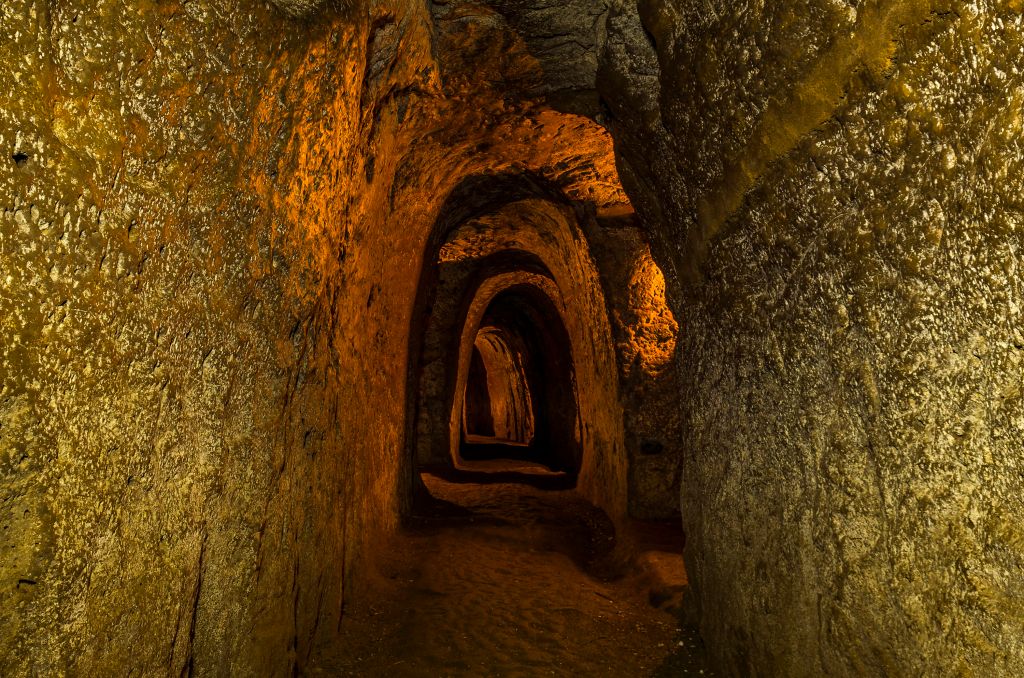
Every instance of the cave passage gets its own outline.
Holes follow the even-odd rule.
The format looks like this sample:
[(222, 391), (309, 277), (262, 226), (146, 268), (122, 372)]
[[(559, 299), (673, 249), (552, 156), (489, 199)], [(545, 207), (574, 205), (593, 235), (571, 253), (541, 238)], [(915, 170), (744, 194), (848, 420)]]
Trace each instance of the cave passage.
[(532, 442), (534, 434), (534, 407), (523, 364), (529, 357), (520, 342), (500, 328), (481, 328), (475, 341), (465, 394), (463, 442), (522, 445), (527, 446)]
[(456, 462), (503, 459), (535, 462), (551, 470), (576, 475), (579, 469), (578, 408), (570, 340), (557, 312), (548, 299), (529, 286), (508, 288), (491, 301), (476, 332), (463, 398), (462, 437)]
[[(0, 8), (3, 35), (21, 36), (0, 46), (0, 80), (26, 96), (0, 103), (0, 141), (11, 172), (0, 172), (0, 351), (0, 456), (14, 465), (0, 495), (0, 675), (646, 676), (702, 665), (701, 644), (681, 616), (686, 580), (679, 506), (682, 426), (678, 414), (677, 324), (649, 233), (620, 182), (612, 137), (596, 92), (595, 31), (606, 15), (589, 7), (506, 2), (167, 1), (158, 11), (138, 0), (93, 7), (81, 0), (10, 1)], [(547, 25), (586, 54), (535, 55), (527, 31)]]
[[(416, 494), (406, 524), (376, 555), (370, 595), (348, 606), (338, 641), (323, 647), (313, 661), (314, 670), (330, 675), (503, 675), (672, 676), (706, 671), (705, 651), (694, 628), (681, 623), (682, 600), (687, 583), (682, 554), (683, 536), (676, 521), (614, 517), (578, 484), (581, 475), (603, 452), (585, 438), (588, 422), (581, 412), (602, 387), (598, 365), (579, 362), (594, 353), (580, 338), (598, 335), (604, 315), (574, 314), (563, 288), (579, 297), (548, 250), (531, 251), (521, 211), (512, 210), (502, 230), (515, 238), (514, 247), (493, 253), (494, 230), (474, 228), (447, 236), (448, 245), (468, 239), (476, 245), (473, 256), (458, 260), (443, 246), (435, 271), (434, 297), (425, 323), (413, 326), (425, 337), (419, 342), (418, 401), (433, 418), (419, 418), (413, 449), (434, 453), (414, 460)], [(439, 402), (425, 397), (432, 385), (448, 396)], [(639, 255), (635, 270), (649, 270), (652, 265)], [(430, 440), (443, 423), (440, 448)], [(561, 218), (547, 226), (569, 227), (572, 222)]]
[[(651, 454), (650, 438), (671, 439), (672, 429), (659, 424), (670, 393), (653, 391), (658, 381), (671, 385), (676, 326), (665, 302), (664, 279), (624, 195), (601, 213), (568, 196), (565, 187), (532, 172), (488, 170), (459, 182), (447, 196), (426, 239), (408, 336), (406, 455), (409, 495), (403, 528), (375, 558), (384, 580), (374, 580), (373, 609), (355, 602), (347, 609), (340, 645), (324, 649), (318, 660), (326, 672), (374, 673), (398, 661), (408, 675), (487, 675), (526, 670), (568, 675), (639, 676), (705, 666), (700, 642), (679, 617), (686, 577), (676, 513), (678, 447), (672, 442)], [(581, 640), (582, 635), (606, 638), (597, 650)], [(588, 123), (567, 137), (597, 130)]]
[(394, 676), (663, 678), (679, 676), (1024, 676), (1024, 0), (198, 0), (0, 0), (0, 676)]

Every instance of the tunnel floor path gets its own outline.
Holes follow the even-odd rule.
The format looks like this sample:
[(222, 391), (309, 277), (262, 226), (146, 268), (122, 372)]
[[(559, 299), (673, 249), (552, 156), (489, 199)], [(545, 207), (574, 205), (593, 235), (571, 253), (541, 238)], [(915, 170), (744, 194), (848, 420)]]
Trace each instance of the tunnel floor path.
[[(685, 581), (681, 550), (682, 534), (669, 523), (634, 523), (617, 545), (609, 518), (570, 490), (552, 490), (511, 482), (456, 482), (426, 473), (421, 477), (433, 498), (410, 527), (397, 536), (380, 558), (372, 582), (345, 611), (339, 642), (317, 654), (309, 674), (319, 676), (613, 676), (618, 677), (707, 675), (702, 648), (694, 633), (680, 628), (678, 613)], [(478, 481), (486, 471), (468, 476)], [(509, 474), (493, 474), (504, 481)]]

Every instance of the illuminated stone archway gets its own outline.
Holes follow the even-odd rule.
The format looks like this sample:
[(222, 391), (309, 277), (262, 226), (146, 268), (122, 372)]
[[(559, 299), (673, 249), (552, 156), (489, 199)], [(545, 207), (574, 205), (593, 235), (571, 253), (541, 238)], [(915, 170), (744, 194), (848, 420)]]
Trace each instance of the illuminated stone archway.
[(565, 304), (552, 280), (537, 273), (512, 272), (489, 278), (476, 292), (467, 312), (461, 333), (448, 428), (448, 449), (453, 463), (458, 464), (465, 456), (466, 449), (461, 434), (461, 420), (474, 352), (481, 336), (500, 334), (516, 337), (521, 346), (525, 377), (529, 385), (535, 420), (534, 436), (522, 452), (511, 456), (537, 461), (553, 469), (577, 475), (588, 452), (597, 453), (585, 447), (582, 433), (583, 423), (580, 417), (580, 397), (575, 356), (582, 348), (575, 344), (565, 325)]
[[(572, 401), (573, 423), (558, 430), (572, 429), (572, 434), (559, 433), (557, 446), (567, 450), (554, 466), (573, 472), (580, 492), (613, 515), (624, 515), (627, 496), (627, 468), (618, 377), (616, 352), (607, 301), (583, 224), (595, 228), (594, 214), (572, 201), (553, 185), (528, 174), (468, 178), (449, 198), (429, 242), (422, 277), (410, 338), (409, 415), (408, 443), (412, 475), (420, 466), (451, 465), (458, 457), (465, 381), (457, 382), (469, 364), (474, 333), (465, 334), (467, 323), (476, 328), (486, 306), (479, 299), (492, 299), (509, 286), (537, 279), (536, 287), (547, 290), (544, 315), (557, 318), (556, 326), (564, 329), (572, 368), (564, 382), (574, 384)], [(501, 276), (519, 276), (515, 281)]]

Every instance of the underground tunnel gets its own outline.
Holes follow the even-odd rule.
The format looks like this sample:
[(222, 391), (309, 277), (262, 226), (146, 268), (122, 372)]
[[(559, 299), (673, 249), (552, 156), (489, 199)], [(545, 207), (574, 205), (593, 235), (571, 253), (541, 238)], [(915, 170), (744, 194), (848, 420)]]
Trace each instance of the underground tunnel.
[(530, 298), (533, 289), (508, 288), (490, 302), (473, 337), (468, 369), (457, 377), (457, 386), (462, 383), (462, 429), (458, 455), (460, 459), (517, 458), (531, 459), (549, 468), (575, 473), (579, 464), (576, 395), (567, 335), (549, 299), (541, 297), (549, 305), (546, 317), (538, 302)]
[(0, 5), (0, 618), (0, 676), (689, 676), (1024, 676), (1024, 297), (1019, 266), (1024, 245), (1024, 9), (1018, 0), (738, 0), (7, 0)]

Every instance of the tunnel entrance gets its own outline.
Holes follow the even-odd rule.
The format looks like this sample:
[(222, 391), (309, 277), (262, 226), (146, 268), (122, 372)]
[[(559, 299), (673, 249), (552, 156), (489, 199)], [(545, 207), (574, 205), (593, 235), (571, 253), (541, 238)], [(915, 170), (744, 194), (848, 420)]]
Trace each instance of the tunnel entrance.
[(514, 481), (530, 482), (547, 473), (552, 486), (577, 488), (598, 505), (618, 515), (623, 509), (626, 497), (623, 428), (616, 371), (603, 368), (616, 360), (606, 301), (583, 228), (597, 228), (594, 215), (567, 197), (562, 188), (528, 172), (466, 177), (448, 196), (427, 242), (410, 327), (406, 442), (408, 470), (404, 510), (407, 516), (427, 493), (421, 475), (425, 470), (453, 477), (471, 467), (495, 472), (496, 462), (510, 461), (520, 474)]
[(527, 283), (507, 288), (491, 300), (476, 329), (467, 327), (463, 334), (474, 338), (469, 360), (458, 380), (462, 395), (462, 418), (454, 416), (450, 419), (459, 430), (452, 431), (452, 438), (460, 440), (455, 462), (503, 459), (532, 462), (573, 477), (578, 473), (580, 458), (576, 386), (570, 341), (558, 311), (545, 293)]

